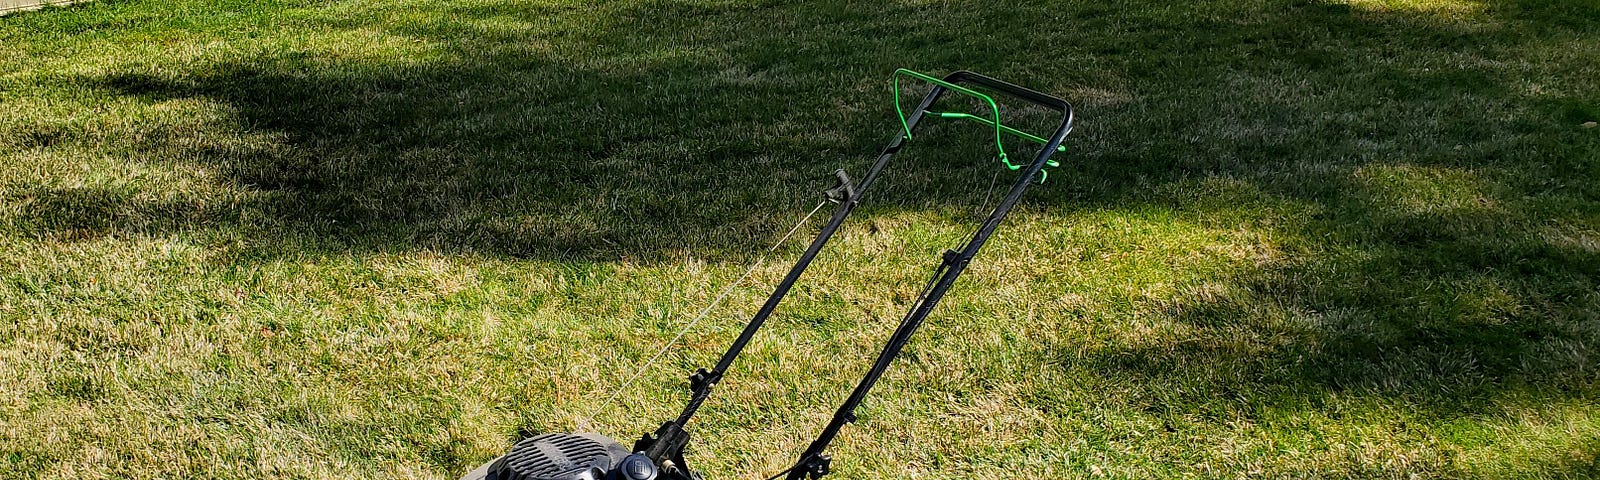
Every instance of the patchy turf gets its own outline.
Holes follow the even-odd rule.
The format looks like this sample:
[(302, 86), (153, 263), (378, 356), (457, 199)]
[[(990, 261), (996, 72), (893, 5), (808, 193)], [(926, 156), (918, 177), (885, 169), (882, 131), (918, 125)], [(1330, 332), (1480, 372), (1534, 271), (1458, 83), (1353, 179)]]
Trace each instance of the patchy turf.
[[(607, 393), (810, 208), (835, 167), (860, 171), (895, 130), (887, 79), (894, 68), (981, 71), (1073, 100), (1082, 118), (1061, 168), (1025, 199), (835, 445), (837, 478), (1241, 477), (1582, 478), (1600, 475), (1600, 134), (1583, 124), (1600, 120), (1600, 5), (1592, 0), (1283, 0), (1172, 2), (846, 2), (130, 1), (109, 0), (0, 18), (0, 478), (453, 478), (528, 432), (578, 429)], [(858, 377), (936, 260), (973, 222), (995, 171), (982, 128), (935, 124), (898, 161), (701, 412), (690, 457), (714, 478), (762, 478), (790, 463)], [(689, 370), (710, 364), (799, 251), (792, 242), (590, 427), (628, 439), (677, 413)], [(1018, 109), (1014, 121), (1037, 126), (1040, 117)]]

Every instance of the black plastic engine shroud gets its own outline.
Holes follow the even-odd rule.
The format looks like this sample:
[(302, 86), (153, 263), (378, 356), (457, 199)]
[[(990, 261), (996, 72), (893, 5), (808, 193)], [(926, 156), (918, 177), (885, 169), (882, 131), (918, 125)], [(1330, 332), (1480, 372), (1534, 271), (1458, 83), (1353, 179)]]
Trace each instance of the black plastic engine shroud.
[(599, 434), (589, 433), (550, 433), (527, 438), (514, 445), (506, 455), (488, 464), (481, 477), (467, 476), (473, 480), (602, 480), (630, 454), (629, 450), (617, 441)]

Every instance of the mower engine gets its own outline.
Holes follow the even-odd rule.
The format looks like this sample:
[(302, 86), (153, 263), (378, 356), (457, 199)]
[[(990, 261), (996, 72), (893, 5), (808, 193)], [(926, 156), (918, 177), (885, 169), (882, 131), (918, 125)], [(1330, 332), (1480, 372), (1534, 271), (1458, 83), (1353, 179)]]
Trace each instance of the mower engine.
[(526, 438), (513, 446), (510, 452), (468, 473), (462, 480), (657, 480), (657, 469), (649, 458), (641, 454), (630, 454), (629, 450), (617, 441), (598, 434), (588, 433), (553, 433)]

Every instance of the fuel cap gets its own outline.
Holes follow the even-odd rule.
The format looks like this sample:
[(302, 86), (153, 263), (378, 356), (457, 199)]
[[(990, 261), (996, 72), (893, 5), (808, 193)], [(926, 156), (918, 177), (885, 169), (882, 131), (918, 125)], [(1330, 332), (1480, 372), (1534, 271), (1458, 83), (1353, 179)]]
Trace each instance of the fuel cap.
[(655, 480), (657, 477), (657, 468), (647, 456), (639, 453), (635, 453), (624, 458), (618, 467), (618, 470), (623, 480)]

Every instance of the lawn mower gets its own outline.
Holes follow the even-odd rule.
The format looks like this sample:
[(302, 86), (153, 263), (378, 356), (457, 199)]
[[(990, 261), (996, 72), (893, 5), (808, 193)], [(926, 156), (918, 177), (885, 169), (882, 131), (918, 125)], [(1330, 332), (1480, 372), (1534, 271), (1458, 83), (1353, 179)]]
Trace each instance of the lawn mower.
[[(683, 456), (691, 435), (685, 428), (732, 364), (877, 179), (888, 161), (912, 139), (917, 125), (927, 117), (969, 120), (994, 129), (998, 160), (1007, 170), (1022, 170), (1010, 189), (964, 245), (944, 252), (941, 261), (866, 374), (817, 437), (790, 467), (768, 479), (817, 479), (829, 474), (831, 458), (825, 451), (844, 426), (855, 421), (856, 408), (1031, 184), (1046, 179), (1045, 168), (1059, 166), (1050, 157), (1065, 148), (1062, 143), (1073, 127), (1073, 107), (1061, 99), (969, 71), (960, 71), (938, 78), (901, 68), (892, 76), (893, 94), (902, 129), (880, 154), (858, 184), (842, 170), (835, 171), (835, 185), (824, 192), (825, 202), (836, 204), (831, 217), (712, 369), (700, 369), (688, 378), (690, 399), (679, 415), (629, 446), (597, 433), (554, 433), (532, 436), (515, 443), (508, 452), (465, 475), (462, 480), (702, 480)], [(1053, 134), (1044, 138), (1001, 124), (1000, 109), (992, 96), (977, 89), (1001, 94), (1058, 112), (1062, 118)], [(978, 99), (991, 115), (928, 110), (949, 91)], [(1013, 163), (1004, 150), (1002, 136), (1012, 136), (1043, 145), (1031, 163)], [(900, 104), (901, 79), (930, 83), (932, 87), (908, 116)]]

